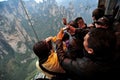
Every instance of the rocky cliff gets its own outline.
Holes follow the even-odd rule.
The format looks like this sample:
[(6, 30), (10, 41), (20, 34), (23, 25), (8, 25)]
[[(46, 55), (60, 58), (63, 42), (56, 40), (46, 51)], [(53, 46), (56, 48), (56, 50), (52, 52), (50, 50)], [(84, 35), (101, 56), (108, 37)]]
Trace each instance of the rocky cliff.
[[(65, 27), (64, 26), (61, 21), (63, 17), (66, 17), (68, 21), (71, 20), (75, 19), (75, 18), (84, 14), (83, 17), (85, 16), (86, 12), (88, 17), (89, 14), (89, 18), (91, 17), (89, 13), (88, 14), (87, 12), (91, 12), (94, 7), (95, 9), (95, 3), (91, 5), (89, 5), (85, 7), (86, 4), (84, 3), (83, 5), (80, 1), (76, 1), (70, 0), (67, 4), (67, 2), (63, 0), (63, 3), (59, 5), (58, 4), (55, 0), (43, 0), (43, 2), (37, 3), (33, 0), (24, 1), (22, 0), (7, 0), (9, 1), (0, 2), (0, 80), (28, 80), (32, 79), (36, 72), (35, 64), (36, 56), (33, 54), (32, 49), (33, 44), (37, 41), (45, 38), (52, 35), (53, 37), (58, 32), (61, 27)], [(91, 22), (89, 20), (85, 22)], [(76, 4), (77, 6), (74, 5)]]

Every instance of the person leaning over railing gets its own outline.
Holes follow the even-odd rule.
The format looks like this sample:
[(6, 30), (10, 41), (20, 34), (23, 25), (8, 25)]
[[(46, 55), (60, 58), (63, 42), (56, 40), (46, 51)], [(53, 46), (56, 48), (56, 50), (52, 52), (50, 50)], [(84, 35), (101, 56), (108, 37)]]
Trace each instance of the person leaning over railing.
[(63, 69), (60, 65), (58, 59), (57, 54), (54, 49), (53, 47), (52, 40), (53, 42), (56, 41), (56, 37), (53, 37), (51, 36), (47, 38), (39, 41), (34, 44), (33, 47), (33, 51), (38, 58), (37, 62), (36, 60), (36, 65), (37, 69), (44, 73), (46, 77), (44, 78), (40, 78), (36, 80), (67, 80), (66, 76), (67, 77), (64, 70)]

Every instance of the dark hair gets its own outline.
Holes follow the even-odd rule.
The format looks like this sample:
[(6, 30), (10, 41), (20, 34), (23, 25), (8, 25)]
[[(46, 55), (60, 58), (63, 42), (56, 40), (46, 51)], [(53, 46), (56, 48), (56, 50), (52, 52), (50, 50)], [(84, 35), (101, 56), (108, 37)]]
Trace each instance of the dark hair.
[(75, 22), (76, 21), (72, 20), (68, 22), (68, 25), (75, 27), (76, 27)]
[(88, 34), (89, 35), (88, 42), (88, 47), (93, 49), (95, 54), (94, 55), (98, 57), (107, 57), (105, 56), (109, 57), (113, 55), (112, 53), (114, 50), (116, 42), (116, 37), (113, 31), (108, 30), (101, 28), (94, 28), (96, 29), (92, 29)]
[(33, 49), (34, 53), (40, 58), (38, 59), (43, 59), (48, 57), (50, 50), (49, 44), (45, 41), (43, 40), (44, 41), (40, 41), (34, 44)]
[(64, 41), (69, 40), (69, 36), (70, 37), (68, 33), (66, 32), (64, 32), (64, 37), (63, 35), (62, 41)]
[(79, 57), (83, 57), (83, 52), (82, 54), (83, 48), (83, 46), (82, 48), (80, 43), (82, 42), (80, 40), (75, 38), (76, 37), (71, 37), (69, 40), (68, 53), (70, 54), (68, 56), (73, 59), (75, 59)]
[(80, 20), (84, 20), (83, 19), (82, 17), (78, 17), (74, 20), (75, 26), (75, 28), (78, 28), (78, 23), (76, 23)]
[(106, 27), (109, 27), (110, 25), (110, 20), (106, 17), (104, 16), (98, 19), (98, 20), (93, 23), (96, 23), (102, 25), (106, 25)]
[(83, 21), (83, 18), (82, 17), (78, 17), (75, 19), (75, 23), (76, 22), (82, 19)]
[(96, 20), (97, 20), (102, 17), (104, 16), (104, 12), (106, 12), (101, 8), (97, 8), (92, 12), (92, 16), (94, 16)]

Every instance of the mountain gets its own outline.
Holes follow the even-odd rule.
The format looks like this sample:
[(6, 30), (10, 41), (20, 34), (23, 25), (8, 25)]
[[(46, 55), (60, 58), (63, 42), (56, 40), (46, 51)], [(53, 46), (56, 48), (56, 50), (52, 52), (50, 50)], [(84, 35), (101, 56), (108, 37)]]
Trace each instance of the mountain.
[(64, 26), (62, 23), (62, 18), (65, 17), (66, 17), (68, 21), (72, 20), (79, 16), (81, 16), (85, 19), (86, 23), (90, 23), (91, 21), (91, 12), (95, 7), (96, 9), (97, 2), (93, 3), (87, 1), (89, 0), (65, 0), (61, 0), (62, 3), (59, 3), (54, 0), (43, 0), (43, 2), (37, 3), (33, 0), (21, 1), (23, 0), (10, 0), (6, 1), (0, 2), (0, 80), (29, 80), (34, 79), (34, 76), (38, 73), (37, 69), (36, 71), (35, 62), (37, 58), (34, 54), (32, 50), (32, 48), (33, 44), (39, 40), (43, 39), (49, 36), (55, 36), (61, 27), (65, 27)]
[[(21, 6), (19, 1), (8, 0), (10, 1), (1, 2), (0, 5), (0, 80), (23, 80), (25, 79), (29, 71), (28, 70), (22, 71), (26, 68), (24, 67), (29, 67), (31, 63), (31, 61), (33, 61), (35, 57), (32, 52), (32, 46), (33, 42), (28, 34), (22, 25), (21, 20), (25, 19), (23, 17), (24, 12), (22, 11), (21, 10), (20, 6)], [(19, 79), (19, 75), (24, 76)], [(35, 68), (33, 65), (34, 69), (30, 68), (33, 70), (35, 70)], [(21, 74), (24, 73), (26, 74)], [(33, 72), (32, 70), (31, 72)]]

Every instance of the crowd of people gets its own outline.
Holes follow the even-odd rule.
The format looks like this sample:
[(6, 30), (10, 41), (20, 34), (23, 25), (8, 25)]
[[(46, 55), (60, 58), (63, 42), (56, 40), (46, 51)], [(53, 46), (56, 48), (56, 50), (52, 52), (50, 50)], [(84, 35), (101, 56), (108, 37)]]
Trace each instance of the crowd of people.
[(92, 13), (93, 23), (87, 25), (82, 17), (78, 17), (74, 20), (71, 21), (67, 23), (66, 19), (64, 17), (63, 22), (65, 26), (66, 24), (66, 27), (60, 29), (60, 31), (55, 35), (57, 36), (51, 36), (34, 44), (33, 46), (33, 50), (37, 57), (38, 57), (38, 61), (36, 63), (37, 68), (45, 74), (47, 76), (44, 78), (40, 78), (36, 80), (92, 80), (115, 79), (119, 78), (120, 70), (120, 56), (119, 45), (120, 47), (119, 39), (118, 34), (119, 36), (119, 32), (115, 32), (119, 29), (115, 29), (119, 26), (120, 28), (120, 23), (114, 24), (111, 23), (109, 18), (104, 15), (104, 10), (100, 8), (96, 8)]

